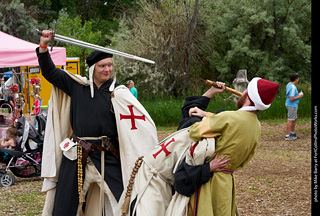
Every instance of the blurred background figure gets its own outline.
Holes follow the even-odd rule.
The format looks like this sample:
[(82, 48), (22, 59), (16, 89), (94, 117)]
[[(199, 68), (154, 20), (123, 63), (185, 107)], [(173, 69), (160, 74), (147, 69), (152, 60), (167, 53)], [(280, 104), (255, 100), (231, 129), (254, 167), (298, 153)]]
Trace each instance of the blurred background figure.
[(134, 97), (138, 99), (138, 94), (137, 90), (134, 86), (134, 84), (133, 80), (128, 80), (126, 84), (130, 91), (134, 96)]

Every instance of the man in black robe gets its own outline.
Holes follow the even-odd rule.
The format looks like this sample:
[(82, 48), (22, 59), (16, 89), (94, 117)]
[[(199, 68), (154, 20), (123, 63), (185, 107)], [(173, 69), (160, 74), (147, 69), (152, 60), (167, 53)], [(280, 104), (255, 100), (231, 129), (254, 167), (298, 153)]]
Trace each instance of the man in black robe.
[[(52, 61), (47, 48), (48, 44), (52, 39), (52, 31), (43, 31), (40, 41), (40, 47), (36, 49), (37, 54), (40, 67), (43, 75), (48, 81), (71, 97), (70, 114), (70, 121), (73, 132), (77, 137), (96, 137), (107, 136), (115, 150), (119, 152), (119, 147), (115, 116), (112, 110), (111, 95), (109, 88), (113, 83), (113, 79), (111, 77), (113, 69), (113, 65), (112, 54), (95, 51), (88, 56), (86, 60), (89, 67), (95, 65), (91, 87), (82, 85), (74, 80), (62, 70), (55, 67)], [(63, 156), (61, 163), (56, 191), (53, 211), (53, 215), (76, 215), (79, 203), (77, 167), (77, 160), (72, 161)], [(105, 152), (105, 168), (104, 179), (111, 191), (117, 201), (119, 201), (123, 188), (120, 159), (113, 152)], [(89, 152), (89, 158), (94, 164), (97, 170), (101, 173), (101, 151), (96, 150)], [(101, 147), (101, 141), (90, 140), (85, 140), (96, 145)]]

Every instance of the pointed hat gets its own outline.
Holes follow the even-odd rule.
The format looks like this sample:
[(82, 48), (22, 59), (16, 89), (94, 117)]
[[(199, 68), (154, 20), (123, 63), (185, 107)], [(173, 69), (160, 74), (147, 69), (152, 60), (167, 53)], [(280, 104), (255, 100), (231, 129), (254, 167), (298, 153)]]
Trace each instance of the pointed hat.
[(252, 79), (248, 85), (248, 95), (251, 101), (254, 103), (254, 107), (258, 110), (265, 110), (269, 108), (275, 97), (280, 86), (279, 84), (270, 81), (257, 77)]

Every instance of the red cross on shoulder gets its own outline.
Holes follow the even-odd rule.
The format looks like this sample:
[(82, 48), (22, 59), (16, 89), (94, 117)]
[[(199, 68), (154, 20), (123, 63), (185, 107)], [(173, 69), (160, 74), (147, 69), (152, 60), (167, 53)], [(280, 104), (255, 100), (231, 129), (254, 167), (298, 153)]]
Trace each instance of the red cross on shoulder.
[(137, 128), (135, 123), (135, 119), (141, 120), (145, 121), (145, 115), (139, 116), (135, 115), (133, 111), (133, 107), (134, 107), (133, 105), (129, 105), (127, 106), (129, 109), (130, 115), (124, 115), (120, 113), (120, 120), (126, 119), (130, 119), (131, 121), (131, 130), (136, 130)]
[(166, 148), (170, 143), (175, 142), (175, 140), (173, 137), (169, 142), (165, 143), (163, 143), (159, 146), (161, 146), (161, 149), (157, 152), (154, 154), (153, 155), (153, 156), (156, 160), (156, 158), (163, 150), (165, 153), (166, 157), (172, 153), (173, 152), (168, 151), (168, 149)]

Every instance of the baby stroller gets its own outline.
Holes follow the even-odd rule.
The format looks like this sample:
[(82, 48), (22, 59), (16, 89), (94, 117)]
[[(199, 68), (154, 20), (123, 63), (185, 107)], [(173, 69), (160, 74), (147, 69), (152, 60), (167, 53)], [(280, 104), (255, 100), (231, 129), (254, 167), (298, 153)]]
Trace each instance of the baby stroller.
[[(0, 184), (3, 186), (10, 186), (15, 183), (15, 179), (14, 175), (20, 177), (33, 177), (41, 175), (41, 165), (43, 142), (44, 137), (43, 133), (45, 126), (46, 121), (45, 117), (41, 116), (37, 116), (38, 126), (39, 130), (35, 129), (24, 117), (19, 118), (17, 123), (18, 135), (18, 144), (14, 150), (5, 149), (0, 147), (0, 150), (8, 154), (2, 161), (7, 166), (0, 168)], [(15, 175), (8, 173), (8, 168)], [(0, 160), (4, 157), (0, 156)]]

